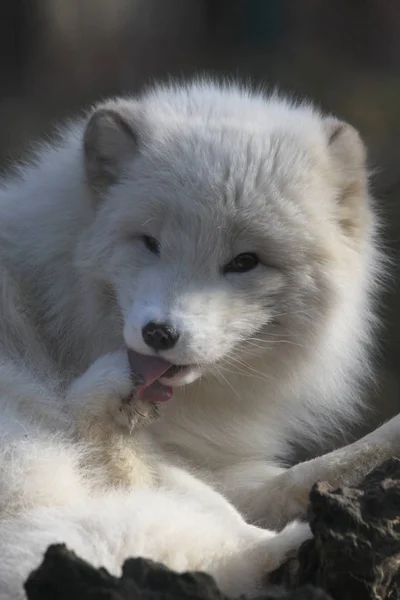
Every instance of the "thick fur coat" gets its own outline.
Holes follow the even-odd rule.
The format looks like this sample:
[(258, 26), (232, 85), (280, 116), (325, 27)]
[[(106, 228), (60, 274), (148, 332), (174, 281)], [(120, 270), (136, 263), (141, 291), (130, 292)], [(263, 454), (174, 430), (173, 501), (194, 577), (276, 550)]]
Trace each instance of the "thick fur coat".
[[(304, 487), (282, 468), (293, 442), (320, 445), (346, 431), (363, 410), (363, 386), (371, 375), (368, 355), (374, 326), (374, 292), (381, 261), (376, 241), (377, 223), (368, 189), (364, 147), (353, 127), (321, 114), (307, 103), (296, 105), (278, 96), (265, 97), (231, 85), (197, 82), (183, 86), (157, 87), (136, 98), (111, 99), (61, 130), (57, 141), (39, 148), (34, 158), (3, 182), (0, 197), (0, 303), (0, 535), (3, 557), (0, 574), (1, 598), (20, 599), (23, 578), (37, 565), (48, 543), (62, 541), (92, 562), (116, 572), (126, 556), (139, 554), (162, 561), (179, 570), (201, 568), (213, 574), (225, 591), (252, 593), (268, 570), (272, 569), (309, 534), (306, 526), (294, 524), (277, 535), (254, 524), (279, 524), (304, 512)], [(164, 322), (177, 333), (174, 345), (156, 353), (177, 368), (174, 376), (159, 380), (175, 389), (173, 399), (158, 405), (137, 399), (126, 347), (146, 356), (156, 354), (143, 337), (145, 325)]]

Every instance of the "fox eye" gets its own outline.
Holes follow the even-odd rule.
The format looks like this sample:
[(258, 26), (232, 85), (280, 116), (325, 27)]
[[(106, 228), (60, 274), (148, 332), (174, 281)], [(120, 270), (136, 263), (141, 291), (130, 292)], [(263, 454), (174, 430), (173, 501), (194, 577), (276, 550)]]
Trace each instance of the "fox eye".
[(158, 241), (154, 238), (150, 236), (144, 235), (142, 239), (145, 246), (149, 251), (157, 255), (159, 255), (160, 251), (160, 245)]
[(259, 259), (257, 255), (253, 253), (244, 253), (237, 256), (230, 262), (224, 266), (223, 271), (224, 274), (231, 273), (244, 273), (252, 270), (257, 267), (259, 263)]

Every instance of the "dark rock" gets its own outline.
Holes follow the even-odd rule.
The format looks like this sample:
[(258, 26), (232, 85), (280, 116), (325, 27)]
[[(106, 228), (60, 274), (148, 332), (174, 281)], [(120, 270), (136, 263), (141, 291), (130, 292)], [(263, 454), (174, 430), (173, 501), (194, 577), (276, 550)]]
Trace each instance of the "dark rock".
[(370, 473), (360, 486), (352, 488), (347, 487), (335, 488), (325, 483), (318, 483), (313, 486), (310, 495), (310, 508), (309, 519), (314, 538), (300, 547), (297, 559), (292, 559), (270, 576), (269, 581), (282, 584), (289, 588), (294, 588), (305, 583), (314, 584), (324, 589), (336, 600), (400, 600), (400, 461), (392, 458)]
[[(42, 563), (37, 570), (31, 573), (25, 585), (28, 600), (168, 600), (176, 599), (183, 600), (230, 600), (222, 594), (211, 577), (203, 573), (195, 573), (177, 574), (162, 565), (143, 559), (130, 559), (125, 562), (121, 578), (112, 577), (105, 569), (96, 569), (78, 557), (63, 545), (54, 545), (49, 547)], [(288, 592), (279, 586), (269, 586), (257, 600), (330, 600), (328, 596), (315, 588), (307, 587)]]

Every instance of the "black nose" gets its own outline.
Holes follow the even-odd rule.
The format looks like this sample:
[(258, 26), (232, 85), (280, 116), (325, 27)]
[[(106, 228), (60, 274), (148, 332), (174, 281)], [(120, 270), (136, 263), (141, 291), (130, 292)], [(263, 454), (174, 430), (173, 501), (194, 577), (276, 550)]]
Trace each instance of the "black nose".
[(179, 334), (173, 326), (167, 323), (162, 323), (150, 322), (144, 326), (142, 330), (142, 335), (145, 342), (148, 346), (157, 351), (168, 350), (174, 347), (179, 337)]

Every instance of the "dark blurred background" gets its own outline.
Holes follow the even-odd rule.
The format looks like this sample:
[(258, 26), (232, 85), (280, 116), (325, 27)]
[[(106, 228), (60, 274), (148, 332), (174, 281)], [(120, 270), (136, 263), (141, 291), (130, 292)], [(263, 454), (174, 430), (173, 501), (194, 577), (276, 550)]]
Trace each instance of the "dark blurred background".
[[(0, 65), (2, 85), (0, 95), (0, 166), (5, 169), (11, 160), (24, 155), (33, 139), (47, 134), (59, 119), (72, 115), (81, 108), (104, 96), (124, 92), (135, 92), (154, 79), (171, 75), (186, 76), (202, 71), (248, 79), (316, 100), (319, 105), (354, 124), (361, 132), (370, 149), (370, 164), (376, 171), (373, 183), (374, 191), (387, 222), (386, 243), (396, 265), (400, 256), (400, 1), (394, 0), (0, 0)], [(383, 312), (387, 325), (382, 337), (385, 378), (389, 388), (382, 394), (382, 402), (390, 397), (400, 402), (400, 285), (394, 272), (392, 284), (385, 297)]]

